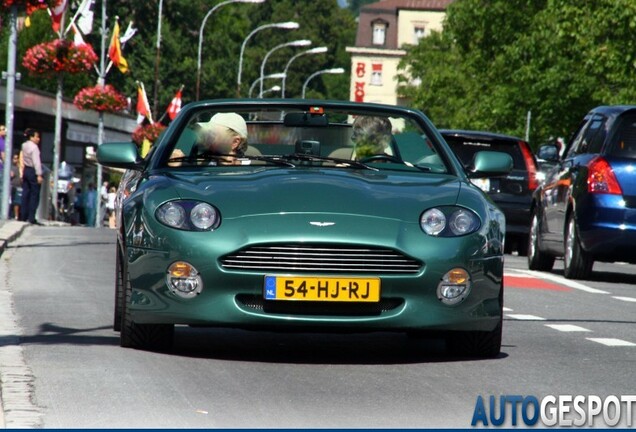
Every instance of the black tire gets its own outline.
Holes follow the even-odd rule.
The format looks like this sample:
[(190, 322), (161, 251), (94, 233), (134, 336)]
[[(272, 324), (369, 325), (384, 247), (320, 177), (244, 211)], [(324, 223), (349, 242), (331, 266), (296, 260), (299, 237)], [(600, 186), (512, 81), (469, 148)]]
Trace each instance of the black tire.
[(555, 257), (542, 252), (540, 246), (540, 235), (539, 218), (536, 212), (533, 212), (527, 244), (527, 254), (528, 266), (530, 270), (548, 271), (552, 270), (555, 261)]
[(591, 256), (582, 249), (575, 220), (572, 213), (568, 219), (565, 231), (564, 246), (564, 276), (569, 279), (587, 279), (591, 273), (594, 261)]
[(446, 337), (446, 343), (447, 351), (454, 355), (481, 358), (495, 358), (501, 353), (503, 321), (503, 296), (504, 292), (502, 283), (499, 296), (500, 308), (499, 322), (493, 331), (462, 331), (449, 333)]
[(116, 259), (115, 292), (114, 312), (113, 327), (113, 331), (121, 331), (122, 315), (122, 307), (124, 294), (123, 283), (124, 266), (123, 259), (118, 243), (116, 246)]
[(125, 298), (122, 304), (122, 318), (120, 338), (120, 345), (123, 347), (146, 349), (157, 351), (167, 351), (172, 348), (174, 336), (174, 324), (141, 324), (135, 323), (132, 319), (129, 306), (131, 304), (132, 292), (132, 288), (127, 273), (125, 273), (126, 277), (124, 281), (125, 293)]

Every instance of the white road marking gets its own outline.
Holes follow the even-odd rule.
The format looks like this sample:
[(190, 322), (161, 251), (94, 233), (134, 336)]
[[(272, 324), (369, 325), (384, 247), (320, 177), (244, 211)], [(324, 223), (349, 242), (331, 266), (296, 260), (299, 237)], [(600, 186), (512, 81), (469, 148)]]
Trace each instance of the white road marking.
[(616, 347), (617, 346), (623, 346), (627, 347), (636, 346), (636, 343), (634, 343), (626, 341), (620, 339), (610, 338), (585, 338), (588, 339), (588, 340), (602, 344), (606, 346)]
[(503, 307), (503, 311), (506, 312), (510, 312), (514, 310), (512, 309), (507, 307)]
[(592, 330), (590, 330), (579, 326), (567, 324), (546, 324), (546, 326), (562, 332), (589, 332)]
[(636, 302), (636, 298), (631, 297), (613, 296), (612, 298), (623, 301), (630, 302)]
[(540, 272), (536, 271), (528, 270), (517, 269), (517, 271), (538, 278), (551, 280), (574, 289), (580, 290), (585, 292), (597, 294), (609, 294), (609, 292), (593, 288), (580, 283), (575, 281), (570, 280), (560, 276), (545, 272)]
[(507, 314), (506, 316), (514, 319), (521, 320), (543, 321), (546, 319), (544, 318), (533, 315), (525, 314)]

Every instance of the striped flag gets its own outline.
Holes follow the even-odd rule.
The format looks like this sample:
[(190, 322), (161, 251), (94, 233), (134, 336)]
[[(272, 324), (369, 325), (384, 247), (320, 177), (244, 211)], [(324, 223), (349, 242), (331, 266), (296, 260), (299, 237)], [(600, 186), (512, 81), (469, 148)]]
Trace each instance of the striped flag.
[(143, 119), (148, 119), (151, 124), (153, 123), (152, 116), (147, 97), (144, 85), (140, 82), (137, 82), (138, 89), (138, 93), (136, 109), (138, 114), (137, 123), (140, 124), (145, 120)]
[(52, 25), (53, 31), (57, 33), (60, 31), (61, 21), (68, 4), (67, 0), (60, 0), (56, 6), (51, 9), (48, 9), (50, 15), (52, 20)]
[(108, 52), (110, 60), (114, 63), (122, 73), (126, 73), (128, 70), (128, 66), (127, 62), (124, 58), (121, 51), (121, 46), (119, 36), (120, 30), (118, 21), (116, 21), (110, 43)]

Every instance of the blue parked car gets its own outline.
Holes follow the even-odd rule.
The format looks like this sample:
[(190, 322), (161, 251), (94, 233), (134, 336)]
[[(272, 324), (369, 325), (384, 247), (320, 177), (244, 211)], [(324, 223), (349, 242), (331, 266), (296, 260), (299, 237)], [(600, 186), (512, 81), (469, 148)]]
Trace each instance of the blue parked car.
[[(584, 279), (590, 275), (594, 261), (614, 262), (618, 261), (636, 263), (636, 255), (633, 251), (636, 240), (636, 106), (599, 106), (587, 114), (567, 145), (562, 157), (555, 157), (555, 166), (546, 175), (546, 181), (533, 193), (532, 216), (527, 256), (530, 270), (551, 270), (556, 257), (563, 257), (565, 278)], [(540, 154), (559, 154), (546, 147), (538, 150)]]

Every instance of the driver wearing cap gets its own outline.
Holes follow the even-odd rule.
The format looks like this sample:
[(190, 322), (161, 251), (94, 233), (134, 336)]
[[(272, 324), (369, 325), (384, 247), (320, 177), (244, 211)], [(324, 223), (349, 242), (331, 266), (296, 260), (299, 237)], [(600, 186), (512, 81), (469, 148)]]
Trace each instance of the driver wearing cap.
[(207, 122), (199, 123), (199, 136), (198, 143), (199, 151), (205, 154), (228, 156), (219, 160), (219, 164), (241, 164), (237, 159), (243, 156), (247, 147), (247, 128), (246, 123), (242, 116), (235, 113), (217, 113)]

